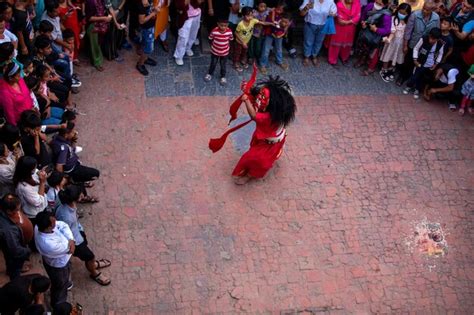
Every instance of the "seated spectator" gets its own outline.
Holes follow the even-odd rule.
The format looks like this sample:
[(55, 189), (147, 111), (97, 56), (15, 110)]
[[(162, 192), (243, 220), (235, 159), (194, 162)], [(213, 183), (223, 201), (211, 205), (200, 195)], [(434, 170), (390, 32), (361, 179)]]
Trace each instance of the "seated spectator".
[(457, 80), (456, 78), (460, 71), (454, 66), (450, 64), (443, 64), (435, 70), (434, 77), (431, 81), (427, 81), (424, 91), (424, 99), (429, 102), (433, 96), (448, 98), (449, 109), (453, 111), (456, 110), (456, 105), (459, 100), (459, 91), (456, 94), (455, 87)]
[(11, 63), (4, 67), (3, 79), (0, 79), (0, 105), (3, 109), (5, 117), (8, 123), (16, 126), (20, 118), (21, 113), (26, 110), (33, 108), (33, 104), (29, 90), (24, 81), (20, 75), (20, 68), (16, 63)]
[(17, 225), (16, 220), (21, 222), (22, 226), (29, 229), (29, 236), (31, 241), (32, 228), (31, 221), (29, 224), (23, 224), (22, 220), (24, 219), (29, 220), (21, 215), (20, 200), (15, 196), (11, 194), (8, 194), (0, 200), (0, 244), (6, 263), (6, 271), (11, 280), (15, 279), (23, 272), (29, 271), (29, 267), (25, 263), (29, 258), (31, 251), (27, 245), (28, 241), (26, 240), (21, 228)]
[(64, 189), (67, 183), (67, 180), (63, 173), (57, 172), (59, 171), (54, 170), (48, 178), (47, 180), (48, 186), (48, 190), (46, 195), (48, 202), (48, 210), (55, 214), (57, 209), (61, 204), (59, 197), (59, 192)]
[(21, 314), (31, 314), (34, 307), (38, 307), (42, 308), (44, 314), (44, 293), (51, 287), (51, 281), (45, 276), (38, 274), (29, 274), (31, 275), (19, 276), (14, 280), (4, 285), (0, 290), (0, 313), (6, 315), (13, 315), (19, 310)]
[(54, 308), (58, 303), (67, 302), (67, 292), (73, 285), (71, 280), (70, 263), (70, 259), (75, 250), (74, 239), (73, 235), (69, 227), (66, 223), (56, 220), (52, 213), (47, 211), (39, 212), (36, 218), (37, 224), (35, 228), (35, 240), (36, 246), (42, 257), (45, 269), (51, 281), (51, 306)]
[(84, 183), (97, 179), (101, 173), (96, 169), (82, 165), (76, 153), (75, 144), (77, 141), (77, 133), (74, 128), (75, 127), (74, 123), (68, 123), (67, 128), (59, 130), (57, 135), (56, 135), (51, 143), (54, 157), (56, 170), (60, 172), (63, 172), (69, 176), (75, 183), (82, 184), (84, 196), (81, 202), (98, 202), (98, 198), (91, 196), (87, 196)]
[(59, 192), (59, 197), (62, 204), (56, 209), (56, 218), (68, 224), (73, 234), (75, 242), (75, 250), (73, 255), (85, 262), (85, 265), (90, 274), (90, 278), (97, 282), (99, 284), (105, 286), (109, 285), (111, 283), (110, 279), (104, 276), (98, 269), (108, 267), (112, 264), (109, 260), (105, 259), (96, 260), (94, 254), (88, 246), (87, 238), (83, 228), (78, 220), (77, 207), (78, 202), (81, 196), (81, 188), (77, 186), (72, 185)]
[(63, 41), (62, 35), (61, 24), (59, 16), (59, 3), (56, 1), (50, 1), (46, 3), (46, 10), (43, 14), (41, 20), (50, 22), (53, 26), (53, 30), (51, 34), (51, 38), (53, 42), (52, 46), (54, 51), (58, 53), (62, 52), (64, 48), (71, 48), (67, 42)]
[(472, 105), (472, 101), (474, 98), (474, 65), (471, 65), (468, 72), (469, 76), (470, 76), (462, 86), (461, 94), (463, 96), (460, 107), (459, 112), (460, 115), (464, 115), (465, 111), (466, 106), (467, 107), (469, 114), (472, 115), (474, 114), (474, 109)]
[(10, 151), (6, 145), (2, 142), (0, 142), (0, 199), (4, 196), (9, 193), (14, 193), (15, 190), (13, 184), (13, 175), (15, 170), (16, 164), (16, 158)]
[(14, 44), (11, 42), (2, 42), (4, 43), (0, 43), (0, 78), (3, 78), (3, 73), (5, 70), (5, 68), (8, 64), (13, 63), (17, 64), (20, 68), (20, 76), (22, 77), (24, 76), (23, 67), (24, 67), (22, 63), (21, 63), (15, 58), (16, 54), (16, 50)]
[(21, 142), (24, 153), (28, 156), (34, 157), (38, 164), (38, 168), (42, 168), (51, 164), (52, 164), (52, 157), (48, 148), (46, 135), (41, 131), (42, 127), (42, 123), (41, 119), (36, 111), (30, 110), (22, 113), (19, 125), (21, 129)]
[(408, 81), (407, 86), (403, 91), (404, 94), (408, 94), (413, 91), (415, 100), (419, 98), (419, 92), (424, 90), (425, 83), (427, 77), (430, 77), (437, 66), (441, 61), (443, 57), (443, 45), (440, 40), (441, 36), (441, 30), (438, 28), (434, 28), (430, 30), (429, 35), (421, 38), (413, 49), (413, 58), (415, 66), (415, 71)]
[(10, 124), (5, 124), (0, 131), (0, 139), (7, 147), (12, 153), (17, 161), (24, 153), (21, 143), (21, 137), (19, 128)]
[(46, 181), (46, 172), (42, 170), (40, 171), (36, 169), (37, 165), (35, 157), (25, 156), (19, 159), (17, 165), (14, 175), (13, 181), (16, 188), (16, 192), (21, 201), (23, 211), (32, 222), (34, 224), (36, 224), (35, 220), (37, 214), (45, 210), (48, 204), (45, 193)]
[(16, 52), (18, 43), (18, 38), (11, 32), (7, 29), (6, 28), (6, 21), (4, 16), (0, 15), (0, 43), (11, 42), (13, 45)]

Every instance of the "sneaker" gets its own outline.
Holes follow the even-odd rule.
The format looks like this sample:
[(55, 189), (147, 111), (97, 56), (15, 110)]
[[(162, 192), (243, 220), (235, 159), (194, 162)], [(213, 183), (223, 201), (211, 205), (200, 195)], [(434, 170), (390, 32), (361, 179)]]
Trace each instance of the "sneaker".
[(198, 46), (200, 45), (200, 40), (198, 38), (194, 41), (193, 45)]
[(190, 49), (186, 51), (186, 55), (190, 57), (194, 56), (194, 52)]
[(267, 68), (265, 67), (261, 67), (260, 70), (261, 74), (266, 75), (267, 73)]
[(80, 146), (76, 146), (75, 149), (75, 153), (78, 154), (83, 151), (83, 148)]
[(390, 82), (389, 78), (389, 74), (388, 76), (387, 71), (383, 70), (382, 69), (379, 73), (381, 78), (382, 78), (383, 81), (387, 83)]
[(227, 81), (225, 77), (222, 77), (219, 82), (221, 86), (225, 86), (227, 83)]
[(72, 289), (74, 286), (72, 281), (71, 280), (68, 284), (67, 289), (67, 291), (73, 290)]
[(287, 69), (288, 71), (289, 65), (285, 63), (281, 63), (283, 64), (279, 64), (279, 65), (282, 69), (286, 71)]
[(419, 96), (419, 91), (415, 89), (414, 92), (413, 98), (415, 99), (419, 99), (420, 95)]
[(138, 64), (137, 63), (136, 68), (142, 75), (147, 76), (149, 73), (145, 66), (144, 65), (140, 65)]
[(157, 62), (153, 59), (148, 57), (145, 62), (146, 65), (152, 66), (156, 66), (157, 64)]
[(412, 92), (412, 88), (408, 87), (406, 87), (405, 89), (404, 87), (403, 94), (406, 95), (407, 95), (411, 93)]
[(211, 81), (212, 77), (210, 74), (206, 74), (204, 78), (204, 81), (208, 82)]
[(72, 81), (71, 86), (73, 88), (77, 88), (81, 87), (82, 83), (78, 80), (73, 78), (70, 80)]
[(175, 61), (178, 66), (183, 66), (184, 64), (183, 59), (179, 58), (175, 58)]
[(293, 59), (295, 59), (297, 56), (297, 52), (295, 48), (291, 48), (288, 52), (289, 52), (289, 56)]
[(452, 111), (456, 111), (457, 107), (455, 104), (449, 104), (449, 109)]
[(133, 46), (127, 41), (125, 40), (123, 44), (122, 43), (122, 48), (126, 50), (132, 50)]
[(395, 81), (395, 76), (394, 75), (390, 75), (388, 78), (389, 81), (391, 82)]

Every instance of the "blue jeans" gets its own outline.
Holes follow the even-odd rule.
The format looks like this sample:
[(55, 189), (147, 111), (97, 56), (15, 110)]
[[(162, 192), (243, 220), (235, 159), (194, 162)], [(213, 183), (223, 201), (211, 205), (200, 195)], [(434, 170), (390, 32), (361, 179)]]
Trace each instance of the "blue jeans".
[[(46, 119), (42, 120), (42, 125), (57, 125), (61, 124), (62, 118), (63, 112), (64, 114), (64, 109), (56, 107), (51, 107), (50, 112), (50, 117)], [(51, 130), (47, 129), (46, 132), (47, 133), (51, 132)]]
[(280, 66), (283, 62), (283, 55), (282, 48), (283, 38), (276, 38), (270, 35), (266, 36), (264, 42), (262, 55), (260, 61), (260, 66), (265, 67), (269, 66), (268, 65), (268, 61), (270, 52), (272, 46), (274, 42), (275, 51), (276, 63)]
[(308, 58), (311, 57), (317, 57), (319, 53), (323, 43), (325, 36), (322, 32), (324, 25), (317, 25), (306, 22), (304, 26), (304, 57)]
[(59, 58), (52, 63), (54, 67), (64, 79), (71, 79), (72, 75), (70, 65), (70, 60), (68, 56), (64, 54), (64, 58)]

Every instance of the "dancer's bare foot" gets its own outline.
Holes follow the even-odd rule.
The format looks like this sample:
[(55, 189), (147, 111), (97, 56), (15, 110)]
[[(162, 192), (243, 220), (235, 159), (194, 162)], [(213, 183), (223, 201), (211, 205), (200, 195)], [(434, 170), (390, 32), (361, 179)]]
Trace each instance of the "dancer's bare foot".
[(237, 185), (243, 185), (247, 183), (251, 178), (248, 176), (234, 176), (234, 183)]

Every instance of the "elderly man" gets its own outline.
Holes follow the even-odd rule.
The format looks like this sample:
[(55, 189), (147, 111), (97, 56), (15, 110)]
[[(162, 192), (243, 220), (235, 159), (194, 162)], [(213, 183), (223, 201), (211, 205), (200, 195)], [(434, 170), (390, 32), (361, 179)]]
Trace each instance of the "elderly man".
[(413, 49), (421, 38), (429, 33), (431, 29), (440, 27), (440, 19), (437, 13), (434, 12), (436, 6), (431, 0), (424, 3), (422, 10), (419, 10), (412, 13), (407, 23), (404, 36), (404, 46), (405, 60), (401, 75), (397, 80), (397, 84), (400, 85), (410, 77), (413, 71), (414, 65), (412, 55), (413, 57)]

